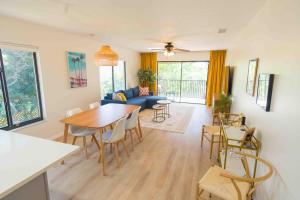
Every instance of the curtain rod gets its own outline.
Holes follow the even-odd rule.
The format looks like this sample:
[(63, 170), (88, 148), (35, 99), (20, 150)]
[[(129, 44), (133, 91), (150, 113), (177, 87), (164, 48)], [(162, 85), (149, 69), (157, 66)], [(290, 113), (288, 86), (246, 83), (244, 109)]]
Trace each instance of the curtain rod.
[(39, 49), (38, 46), (26, 44), (15, 43), (11, 42), (4, 42), (0, 41), (0, 45), (5, 45), (17, 47), (22, 47), (35, 49)]

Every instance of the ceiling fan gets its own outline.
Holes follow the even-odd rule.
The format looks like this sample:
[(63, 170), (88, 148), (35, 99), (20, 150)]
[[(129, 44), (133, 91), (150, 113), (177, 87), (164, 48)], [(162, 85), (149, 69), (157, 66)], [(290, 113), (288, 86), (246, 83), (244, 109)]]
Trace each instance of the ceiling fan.
[(164, 52), (162, 53), (166, 56), (172, 56), (176, 53), (174, 52), (190, 52), (190, 50), (183, 49), (177, 48), (175, 48), (173, 44), (171, 43), (173, 42), (168, 42), (164, 44), (167, 44), (163, 47), (165, 48), (148, 48), (152, 51)]

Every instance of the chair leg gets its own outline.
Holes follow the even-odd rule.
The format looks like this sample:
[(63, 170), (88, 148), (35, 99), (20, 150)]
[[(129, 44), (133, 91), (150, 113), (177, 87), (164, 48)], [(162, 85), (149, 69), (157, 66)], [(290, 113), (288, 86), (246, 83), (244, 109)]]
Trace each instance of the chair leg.
[(133, 151), (134, 149), (134, 145), (132, 131), (130, 130), (129, 129), (131, 142), (132, 148)]
[(119, 155), (118, 150), (117, 143), (114, 143), (115, 155), (116, 160), (117, 162), (117, 166), (120, 167)]
[(142, 142), (140, 135), (139, 135), (137, 127), (135, 127), (134, 130), (139, 140), (139, 142)]
[(93, 140), (91, 141), (94, 141), (98, 149), (99, 150), (100, 150), (100, 146), (94, 134), (93, 133), (92, 138)]
[(204, 134), (204, 125), (202, 128), (201, 142), (201, 148), (203, 146), (203, 142)]
[(72, 145), (74, 145), (77, 139), (77, 136), (74, 136), (72, 143)]
[(86, 142), (86, 138), (84, 135), (83, 139), (83, 143), (85, 151), (86, 158), (88, 159), (87, 146)]
[(129, 157), (129, 152), (127, 147), (124, 141), (124, 139), (122, 139), (121, 142), (125, 150), (127, 157)]
[(198, 200), (201, 200), (201, 196), (204, 190), (199, 188), (198, 195)]
[(213, 148), (214, 140), (214, 135), (212, 135), (211, 140), (210, 154), (210, 160), (212, 157)]
[(113, 148), (113, 144), (111, 142), (110, 144), (110, 153), (112, 153)]

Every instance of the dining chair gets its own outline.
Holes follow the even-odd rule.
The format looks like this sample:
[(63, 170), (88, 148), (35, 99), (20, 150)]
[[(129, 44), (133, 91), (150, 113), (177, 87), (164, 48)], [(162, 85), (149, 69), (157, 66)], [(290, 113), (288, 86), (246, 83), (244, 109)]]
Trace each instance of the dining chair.
[(140, 107), (138, 109), (134, 110), (128, 118), (127, 117), (126, 124), (125, 139), (127, 138), (127, 134), (131, 135), (130, 136), (131, 143), (132, 147), (132, 150), (134, 150), (133, 131), (135, 133), (138, 138), (139, 142), (141, 142), (141, 136), (138, 129), (138, 119), (139, 115)]
[[(96, 136), (95, 138), (96, 129), (88, 128), (83, 128), (78, 126), (74, 126), (72, 124), (69, 128), (69, 132), (73, 137), (72, 145), (74, 145), (75, 144), (78, 137), (82, 137), (83, 141), (83, 144), (85, 151), (86, 158), (88, 159), (87, 147), (86, 140), (86, 136), (90, 136), (94, 139), (93, 140), (97, 146), (97, 147), (100, 151), (100, 147), (98, 142), (97, 141)], [(66, 117), (70, 117), (83, 111), (79, 108), (73, 108), (75, 109), (68, 110), (66, 113)]]
[(210, 160), (212, 157), (213, 147), (215, 143), (219, 143), (220, 137), (220, 126), (212, 125), (203, 125), (202, 127), (201, 144), (201, 149), (203, 145), (203, 139), (205, 138), (210, 144)]
[[(227, 200), (251, 200), (252, 196), (256, 189), (258, 184), (266, 180), (272, 176), (273, 172), (273, 168), (271, 164), (265, 160), (253, 155), (240, 152), (235, 152), (241, 159), (242, 165), (245, 171), (245, 176), (238, 176), (218, 166), (212, 166), (201, 179), (199, 182), (198, 199), (203, 199), (201, 196), (204, 191), (208, 192), (210, 195), (214, 195), (222, 199)], [(264, 165), (267, 169), (265, 174), (259, 177), (252, 178), (250, 174), (250, 169), (248, 163), (247, 157), (255, 160)]]
[(100, 103), (98, 102), (94, 102), (89, 104), (89, 109), (93, 109), (98, 108), (100, 107)]
[[(103, 133), (102, 137), (102, 141), (104, 146), (103, 149), (108, 144), (112, 145), (114, 147), (115, 157), (117, 164), (118, 168), (120, 166), (119, 149), (119, 143), (123, 143), (122, 144), (125, 150), (127, 156), (129, 156), (128, 150), (126, 145), (124, 141), (125, 134), (125, 130), (126, 120), (127, 116), (126, 116), (117, 121), (114, 126), (112, 130), (109, 130)], [(101, 160), (101, 157), (100, 156), (98, 162), (102, 161)], [(103, 160), (102, 162), (104, 162)]]

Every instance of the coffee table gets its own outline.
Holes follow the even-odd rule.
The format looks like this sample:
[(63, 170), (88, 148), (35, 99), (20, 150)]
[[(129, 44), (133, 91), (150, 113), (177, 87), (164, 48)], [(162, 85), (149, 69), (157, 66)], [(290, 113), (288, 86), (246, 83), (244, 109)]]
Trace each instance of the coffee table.
[(157, 104), (164, 106), (166, 108), (166, 112), (164, 113), (169, 119), (171, 116), (171, 115), (169, 111), (169, 106), (171, 103), (171, 101), (169, 100), (160, 100), (156, 102), (159, 103)]
[(158, 123), (165, 121), (166, 117), (165, 119), (165, 111), (166, 109), (165, 108), (167, 107), (157, 104), (152, 107), (154, 112), (154, 116), (152, 121), (155, 122), (160, 122)]

